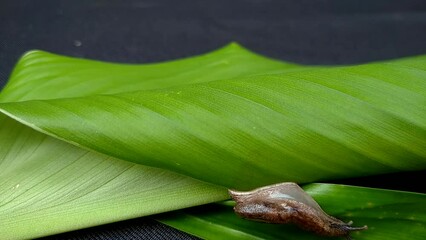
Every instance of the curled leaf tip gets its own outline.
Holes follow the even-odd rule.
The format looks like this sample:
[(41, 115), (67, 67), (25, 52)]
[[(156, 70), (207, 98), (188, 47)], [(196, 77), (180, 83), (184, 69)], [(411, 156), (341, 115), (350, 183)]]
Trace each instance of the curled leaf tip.
[(346, 223), (325, 213), (314, 199), (295, 183), (290, 182), (286, 183), (281, 183), (255, 189), (251, 191), (244, 192), (233, 190), (229, 190), (229, 194), (236, 202), (234, 209), (235, 213), (245, 219), (280, 224), (293, 223), (305, 230), (311, 231), (317, 234), (327, 236), (340, 236), (350, 239), (349, 232), (363, 230), (367, 229), (367, 226), (359, 227), (352, 227), (352, 221)]

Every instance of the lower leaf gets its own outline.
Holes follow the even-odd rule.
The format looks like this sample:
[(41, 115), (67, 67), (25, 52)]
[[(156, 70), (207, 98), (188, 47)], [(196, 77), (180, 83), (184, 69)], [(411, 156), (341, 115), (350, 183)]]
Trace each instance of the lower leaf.
[[(310, 184), (303, 187), (319, 203), (326, 212), (346, 222), (353, 221), (356, 226), (368, 225), (368, 230), (351, 233), (353, 238), (359, 240), (366, 239), (370, 240), (409, 239), (423, 239), (426, 234), (426, 194), (396, 191), (330, 184)], [(287, 240), (306, 239), (331, 239), (327, 237), (316, 236), (311, 233), (303, 231), (292, 225), (270, 224), (245, 220), (240, 218), (232, 212), (233, 202), (227, 202), (212, 204), (161, 215), (155, 218), (161, 222), (205, 239), (283, 239)]]
[[(229, 198), (226, 189), (167, 171), (131, 163), (105, 155), (79, 148), (35, 131), (8, 118), (0, 116), (0, 189), (0, 239), (25, 239), (39, 237), (142, 216), (223, 200)], [(11, 143), (10, 139), (16, 140)]]

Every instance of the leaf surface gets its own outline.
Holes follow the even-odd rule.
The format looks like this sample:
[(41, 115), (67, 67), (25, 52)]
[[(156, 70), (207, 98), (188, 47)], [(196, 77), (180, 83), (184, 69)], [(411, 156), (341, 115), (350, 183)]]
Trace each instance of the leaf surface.
[[(7, 85), (0, 94), (0, 109), (5, 115), (0, 116), (0, 235), (6, 239), (30, 238), (228, 199), (224, 185), (244, 189), (281, 181), (307, 182), (396, 171), (425, 169), (425, 92), (425, 56), (350, 67), (306, 67), (267, 59), (234, 44), (209, 54), (168, 63), (137, 65), (113, 64), (65, 57), (38, 51), (30, 52), (19, 61)], [(408, 222), (401, 226), (411, 229)]]
[[(247, 76), (160, 89), (62, 99), (38, 100), (0, 104), (0, 111), (17, 120), (40, 131), (68, 142), (125, 160), (170, 170), (205, 181), (228, 187), (247, 189), (278, 182), (291, 181), (302, 183), (407, 170), (426, 169), (426, 92), (418, 90), (426, 88), (426, 57), (418, 57), (408, 60), (326, 69), (306, 69), (278, 74)], [(400, 82), (401, 73), (405, 80)]]
[[(0, 233), (3, 239), (22, 239), (38, 237), (107, 223), (132, 218), (223, 200), (228, 197), (226, 189), (167, 171), (119, 160), (110, 156), (79, 148), (36, 131), (1, 114), (0, 119), (0, 215), (1, 222)], [(111, 93), (110, 91), (130, 91), (153, 87), (144, 83), (149, 76), (161, 82), (157, 87), (165, 87), (175, 84), (180, 84), (184, 74), (194, 81), (208, 81), (209, 77), (203, 76), (203, 68), (213, 74), (219, 70), (224, 77), (256, 72), (250, 64), (256, 64), (260, 69), (275, 71), (280, 68), (293, 65), (269, 60), (249, 52), (234, 44), (216, 52), (186, 60), (170, 63), (132, 66), (69, 58), (38, 51), (30, 52), (19, 61), (8, 84), (0, 94), (1, 102), (16, 102), (34, 99), (50, 99)], [(228, 62), (230, 67), (211, 68), (223, 61)], [(187, 72), (186, 69), (191, 69), (199, 65), (198, 71)], [(173, 78), (179, 71), (183, 76), (179, 79)], [(164, 68), (171, 68), (170, 72), (162, 72)], [(245, 64), (252, 67), (246, 69)]]
[(141, 64), (124, 64), (110, 63), (84, 59), (73, 58), (36, 50), (26, 53), (19, 61), (15, 67), (7, 84), (0, 95), (0, 101), (22, 101), (40, 99), (49, 99), (77, 97), (101, 94), (113, 94), (132, 91), (167, 88), (176, 86), (249, 75), (294, 71), (307, 68), (295, 64), (274, 60), (258, 55), (243, 48), (234, 42), (220, 49), (203, 55), (161, 63)]
[(226, 189), (163, 170), (131, 163), (108, 156), (76, 147), (67, 143), (45, 135), (3, 116), (0, 116), (1, 127), (0, 132), (0, 170), (0, 217), (1, 221), (0, 234), (2, 239), (27, 239), (128, 219), (192, 206), (227, 199)]

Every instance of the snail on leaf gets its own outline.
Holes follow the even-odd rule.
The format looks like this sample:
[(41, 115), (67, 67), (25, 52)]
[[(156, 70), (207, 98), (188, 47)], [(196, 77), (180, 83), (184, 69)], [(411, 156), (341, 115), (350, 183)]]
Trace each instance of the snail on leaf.
[(296, 183), (286, 182), (259, 188), (245, 192), (241, 192), (229, 189), (229, 193), (236, 202), (234, 209), (236, 214), (246, 219), (278, 224), (293, 223), (305, 230), (311, 231), (317, 234), (325, 236), (335, 236), (346, 237), (347, 240), (350, 240), (350, 232), (363, 230), (367, 229), (367, 226), (359, 227), (351, 227), (352, 221), (346, 223), (325, 213), (314, 199), (310, 196), (300, 187)]

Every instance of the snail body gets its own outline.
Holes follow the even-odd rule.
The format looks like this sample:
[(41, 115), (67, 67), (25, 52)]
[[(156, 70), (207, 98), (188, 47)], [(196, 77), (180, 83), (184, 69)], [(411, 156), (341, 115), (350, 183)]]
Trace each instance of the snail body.
[(351, 239), (349, 234), (353, 231), (365, 230), (368, 226), (358, 227), (351, 227), (352, 222), (346, 223), (325, 213), (314, 199), (295, 183), (287, 182), (289, 183), (281, 183), (256, 189), (246, 192), (242, 192), (233, 190), (229, 190), (230, 195), (236, 202), (234, 209), (235, 213), (243, 218), (251, 220), (260, 221), (270, 223), (280, 224), (293, 223), (305, 230), (311, 231), (317, 234), (325, 236), (339, 236)]

